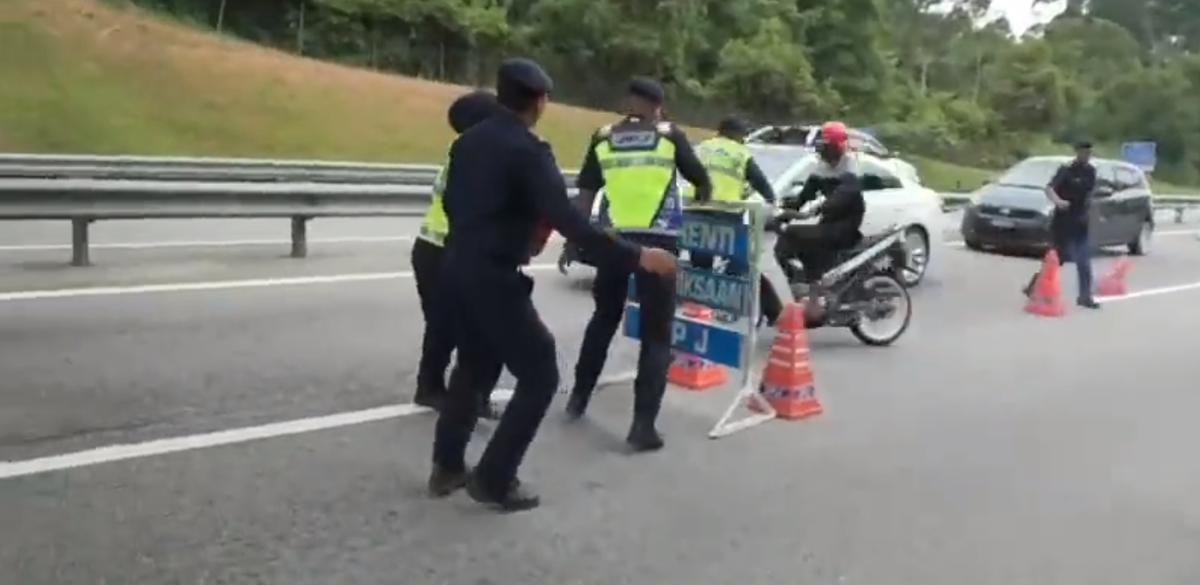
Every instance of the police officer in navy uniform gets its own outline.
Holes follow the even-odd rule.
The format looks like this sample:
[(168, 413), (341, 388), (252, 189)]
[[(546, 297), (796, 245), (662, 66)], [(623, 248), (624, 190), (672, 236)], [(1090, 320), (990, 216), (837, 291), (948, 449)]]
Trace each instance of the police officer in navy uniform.
[[(708, 173), (680, 128), (660, 118), (665, 92), (656, 81), (636, 77), (629, 85), (628, 115), (616, 123), (601, 127), (594, 136), (577, 179), (580, 207), (590, 210), (596, 193), (603, 188), (605, 193), (600, 212), (602, 221), (626, 239), (674, 250), (682, 215), (677, 173), (695, 186), (695, 199), (703, 203), (711, 198), (712, 184)], [(653, 451), (663, 447), (663, 440), (655, 425), (667, 383), (666, 378), (671, 359), (671, 328), (675, 307), (675, 280), (636, 269), (633, 273), (640, 308), (638, 373), (634, 385), (634, 416), (626, 441), (636, 451)], [(587, 326), (575, 372), (575, 380), (567, 408), (569, 418), (583, 417), (602, 372), (613, 337), (622, 320), (630, 273), (629, 266), (612, 263), (598, 267), (593, 286), (595, 310)]]
[[(640, 269), (659, 274), (673, 274), (677, 261), (670, 252), (629, 243), (598, 230), (569, 202), (565, 184), (549, 145), (531, 132), (546, 107), (552, 83), (545, 71), (530, 59), (505, 60), (498, 71), (497, 96), (504, 111), (464, 133), (451, 145), (443, 203), (450, 225), (442, 273), (445, 306), (458, 344), (458, 365), (451, 377), (448, 395), (437, 424), (429, 489), (431, 496), (443, 498), (463, 486), (474, 500), (509, 512), (537, 507), (540, 499), (517, 480), (517, 471), (560, 384), (555, 341), (532, 302), (533, 280), (519, 269), (543, 248), (551, 226), (603, 264), (627, 271)], [(465, 462), (465, 450), (478, 415), (479, 397), (492, 389), (504, 365), (518, 381), (513, 396), (477, 465), (469, 472)]]
[[(437, 299), (440, 295), (441, 267), (445, 243), (449, 233), (449, 224), (442, 203), (445, 180), (445, 166), (439, 172), (434, 182), (432, 201), (424, 217), (411, 253), (411, 260), (425, 325), (417, 379), (417, 390), (413, 400), (415, 404), (439, 410), (447, 392), (446, 377), (455, 343), (449, 327), (438, 309)], [(447, 114), (449, 124), (457, 135), (498, 113), (499, 106), (494, 95), (487, 90), (477, 90), (459, 97), (451, 104)]]
[[(1094, 299), (1093, 289), (1092, 250), (1089, 235), (1089, 216), (1093, 197), (1098, 185), (1097, 171), (1091, 162), (1092, 146), (1091, 141), (1081, 140), (1075, 143), (1076, 157), (1059, 168), (1045, 189), (1046, 196), (1054, 206), (1050, 229), (1060, 265), (1072, 261), (1076, 266), (1078, 278), (1076, 304), (1082, 308), (1098, 309), (1102, 306)], [(1027, 297), (1031, 293), (1038, 277), (1036, 273), (1029, 282), (1024, 291)]]

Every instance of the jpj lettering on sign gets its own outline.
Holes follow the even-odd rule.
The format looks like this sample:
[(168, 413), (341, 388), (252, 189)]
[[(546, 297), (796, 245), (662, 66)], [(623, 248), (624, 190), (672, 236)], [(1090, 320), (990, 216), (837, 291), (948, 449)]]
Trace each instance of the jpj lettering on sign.
[[(742, 333), (709, 323), (700, 322), (677, 316), (672, 323), (672, 349), (733, 368), (741, 367), (742, 345), (745, 341)], [(629, 338), (640, 339), (639, 306), (630, 304), (626, 307), (624, 319), (624, 334)]]

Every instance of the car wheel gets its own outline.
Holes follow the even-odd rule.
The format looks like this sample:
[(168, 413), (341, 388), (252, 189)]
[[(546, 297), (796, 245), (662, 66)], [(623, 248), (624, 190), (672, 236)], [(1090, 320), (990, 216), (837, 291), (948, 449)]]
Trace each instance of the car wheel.
[(964, 239), (964, 245), (969, 249), (975, 251), (982, 251), (982, 246), (979, 242), (968, 239)]
[(1138, 256), (1143, 256), (1148, 253), (1151, 245), (1154, 228), (1153, 222), (1147, 218), (1143, 223), (1135, 239), (1127, 245), (1131, 255)]
[(906, 231), (904, 243), (907, 261), (905, 269), (900, 272), (902, 281), (907, 287), (917, 286), (922, 281), (927, 269), (930, 256), (929, 238), (923, 228), (914, 227)]

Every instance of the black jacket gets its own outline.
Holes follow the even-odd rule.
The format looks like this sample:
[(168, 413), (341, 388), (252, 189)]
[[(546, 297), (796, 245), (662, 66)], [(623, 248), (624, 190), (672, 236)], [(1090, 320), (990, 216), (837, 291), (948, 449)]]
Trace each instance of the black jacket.
[(443, 203), (450, 226), (446, 249), (446, 264), (452, 268), (466, 270), (482, 266), (513, 270), (530, 261), (530, 245), (543, 221), (602, 263), (614, 263), (631, 270), (639, 264), (640, 248), (612, 237), (591, 226), (588, 219), (573, 206), (567, 196), (566, 187), (550, 146), (532, 133), (522, 120), (506, 111), (475, 126), (456, 139), (450, 149)]
[(1066, 232), (1074, 232), (1087, 229), (1091, 199), (1097, 185), (1097, 175), (1095, 167), (1087, 162), (1074, 161), (1060, 166), (1048, 186), (1061, 198), (1068, 202), (1067, 209), (1055, 209), (1052, 220), (1052, 227), (1055, 231)]
[(825, 201), (818, 210), (820, 217), (818, 224), (830, 240), (842, 246), (854, 246), (863, 239), (860, 231), (866, 212), (866, 206), (860, 179), (852, 172), (828, 173), (813, 172), (806, 180), (798, 197), (784, 204), (789, 207), (798, 208), (815, 199), (819, 195), (825, 195)]

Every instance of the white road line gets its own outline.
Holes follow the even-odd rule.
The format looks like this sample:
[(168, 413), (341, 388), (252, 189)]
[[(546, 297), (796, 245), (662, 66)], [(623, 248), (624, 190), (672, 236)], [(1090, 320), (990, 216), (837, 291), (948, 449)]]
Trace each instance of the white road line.
[[(0, 302), (86, 297), (178, 292), (225, 290), (287, 286), (297, 286), (344, 283), (412, 278), (415, 274), (411, 271), (400, 271), (283, 278), (215, 281), (203, 282), (76, 288), (8, 292), (0, 293)], [(539, 264), (528, 266), (527, 270), (538, 271), (557, 268), (555, 264)]]
[[(73, 469), (121, 461), (216, 447), (358, 425), (419, 414), (429, 410), (410, 404), (404, 404), (376, 408), (200, 434), (153, 440), (139, 443), (121, 444), (27, 460), (11, 461), (0, 461), (0, 480)], [(1196, 290), (1200, 290), (1200, 281), (1178, 285), (1137, 291), (1118, 297), (1107, 297), (1098, 299), (1102, 304)], [(499, 404), (511, 397), (511, 392), (499, 391), (491, 398)]]
[(215, 447), (370, 423), (428, 412), (428, 409), (411, 404), (402, 404), (344, 413), (180, 437), (162, 439), (139, 443), (114, 445), (76, 452), (22, 461), (0, 461), (0, 480), (91, 466), (120, 461)]
[(1177, 285), (1169, 286), (1133, 291), (1121, 296), (1105, 297), (1098, 297), (1097, 301), (1103, 303), (1110, 303), (1141, 298), (1152, 297), (1196, 290), (1200, 290), (1200, 282), (1194, 282)]
[[(175, 248), (219, 248), (290, 245), (290, 239), (244, 239), (242, 240), (213, 240), (132, 242), (90, 243), (91, 249), (138, 250), (168, 249)], [(415, 240), (415, 236), (403, 235), (401, 236), (356, 236), (321, 238), (310, 238), (308, 244), (327, 245), (350, 244), (391, 243), (410, 242)], [(13, 244), (0, 246), (0, 253), (8, 252), (59, 251), (72, 249), (70, 244)], [(1155, 232), (1155, 235), (1168, 237), (1200, 234), (1200, 230), (1168, 230)], [(962, 240), (946, 240), (946, 244), (952, 246), (963, 246)], [(561, 236), (555, 232), (550, 242), (562, 242)]]
[[(135, 242), (94, 242), (90, 244), (90, 249), (139, 250), (167, 249), (176, 248), (218, 248), (290, 245), (290, 239), (243, 239), (241, 240), (196, 240)], [(357, 236), (318, 238), (310, 238), (307, 242), (311, 245), (388, 243), (413, 242), (417, 237), (410, 235), (398, 236)], [(0, 253), (9, 252), (18, 253), (23, 252), (71, 250), (71, 244), (11, 244), (0, 246)], [(563, 240), (557, 232), (551, 236), (550, 242), (558, 242)]]
[[(114, 249), (135, 250), (169, 248), (236, 247), (244, 247), (278, 245), (290, 245), (290, 239), (244, 239), (242, 240), (210, 240), (178, 241), (91, 243), (91, 249)], [(309, 238), (309, 244), (350, 244), (408, 242), (413, 241), (415, 236), (377, 236), (318, 238)], [(13, 245), (0, 245), (0, 252), (17, 252), (71, 250), (71, 244), (15, 244)]]

